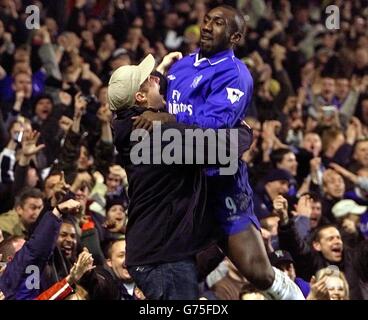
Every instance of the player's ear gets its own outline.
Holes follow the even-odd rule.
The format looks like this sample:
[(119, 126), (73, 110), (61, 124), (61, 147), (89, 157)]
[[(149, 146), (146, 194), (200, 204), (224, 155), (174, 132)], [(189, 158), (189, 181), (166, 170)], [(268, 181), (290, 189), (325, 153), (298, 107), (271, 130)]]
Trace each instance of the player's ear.
[(144, 92), (138, 91), (137, 93), (136, 91), (135, 98), (138, 104), (141, 104), (146, 102), (147, 100), (146, 94)]
[(230, 42), (235, 46), (238, 45), (242, 37), (242, 34), (240, 32), (236, 32), (232, 34), (230, 38)]

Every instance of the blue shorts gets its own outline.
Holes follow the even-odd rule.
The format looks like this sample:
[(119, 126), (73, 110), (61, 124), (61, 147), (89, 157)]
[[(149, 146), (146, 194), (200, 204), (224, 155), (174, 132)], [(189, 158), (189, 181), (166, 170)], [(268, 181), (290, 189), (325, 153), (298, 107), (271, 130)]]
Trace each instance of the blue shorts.
[(258, 219), (254, 213), (253, 202), (253, 193), (248, 180), (248, 174), (246, 164), (240, 160), (238, 170), (236, 174), (232, 176), (212, 175), (210, 170), (208, 171), (207, 180), (208, 189), (206, 210), (207, 214), (214, 214), (216, 219), (220, 225), (223, 232), (227, 235), (232, 235), (243, 231), (249, 228), (252, 224), (260, 231), (260, 224)]

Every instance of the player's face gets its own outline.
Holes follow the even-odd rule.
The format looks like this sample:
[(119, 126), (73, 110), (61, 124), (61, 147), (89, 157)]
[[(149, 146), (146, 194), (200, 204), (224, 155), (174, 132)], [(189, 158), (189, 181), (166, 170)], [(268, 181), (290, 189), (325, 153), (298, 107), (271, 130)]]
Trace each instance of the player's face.
[(212, 10), (205, 15), (201, 28), (200, 47), (202, 55), (208, 57), (231, 47), (231, 23), (233, 23), (234, 16), (230, 11), (225, 8), (220, 7)]

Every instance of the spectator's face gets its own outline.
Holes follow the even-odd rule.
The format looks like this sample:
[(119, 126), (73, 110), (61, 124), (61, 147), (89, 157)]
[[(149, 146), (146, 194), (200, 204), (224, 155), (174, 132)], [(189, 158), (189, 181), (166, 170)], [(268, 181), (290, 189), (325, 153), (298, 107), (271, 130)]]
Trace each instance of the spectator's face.
[(25, 200), (23, 205), (22, 206), (18, 206), (17, 205), (16, 210), (22, 222), (25, 226), (28, 226), (34, 223), (37, 219), (43, 207), (43, 200), (39, 198), (34, 198), (30, 197)]
[(342, 260), (343, 244), (339, 231), (334, 227), (327, 227), (329, 228), (322, 229), (319, 233), (319, 237), (320, 237), (319, 241), (313, 242), (313, 247), (316, 251), (321, 252), (324, 258), (330, 262), (338, 263)]
[(341, 100), (343, 100), (348, 96), (350, 89), (350, 84), (349, 79), (343, 78), (341, 78), (336, 80), (336, 93), (337, 97)]
[(36, 187), (37, 183), (38, 183), (39, 179), (37, 172), (35, 168), (30, 167), (27, 171), (27, 175), (26, 180), (27, 186), (32, 187)]
[(302, 147), (313, 154), (315, 158), (316, 157), (320, 154), (320, 153), (322, 149), (322, 143), (321, 139), (319, 135), (315, 133), (308, 133), (310, 134), (306, 134), (303, 140)]
[(144, 24), (145, 28), (150, 29), (154, 29), (156, 24), (156, 18), (154, 12), (155, 11), (146, 11), (145, 13), (144, 20)]
[(39, 100), (35, 108), (35, 113), (38, 117), (40, 119), (44, 121), (45, 120), (46, 120), (51, 113), (52, 111), (52, 103), (49, 98), (45, 98)]
[(329, 276), (326, 282), (326, 284), (330, 300), (345, 300), (346, 298), (346, 293), (343, 280), (338, 277), (334, 276)]
[(107, 260), (107, 262), (108, 266), (112, 268), (113, 271), (118, 278), (124, 281), (132, 281), (132, 279), (126, 268), (125, 261), (126, 248), (126, 244), (125, 241), (118, 241), (113, 244), (113, 245), (111, 249), (111, 258)]
[(65, 257), (69, 259), (75, 257), (76, 253), (76, 247), (77, 243), (76, 236), (76, 231), (73, 225), (68, 223), (62, 223), (57, 241), (57, 245)]
[(310, 228), (313, 229), (317, 227), (321, 218), (322, 212), (322, 206), (321, 202), (317, 201), (313, 201), (312, 204), (312, 209), (310, 217)]
[(22, 130), (22, 124), (18, 122), (14, 122), (10, 130), (10, 135), (14, 140), (17, 137)]
[(330, 197), (337, 198), (342, 198), (345, 192), (345, 184), (343, 178), (338, 173), (334, 172), (330, 172), (323, 178), (324, 190), (325, 194)]
[(331, 78), (323, 78), (322, 83), (321, 93), (324, 98), (330, 102), (335, 94), (335, 80)]
[(357, 162), (365, 167), (368, 167), (368, 141), (364, 141), (357, 143), (357, 144), (354, 151), (353, 157)]
[(289, 189), (289, 185), (288, 181), (278, 180), (270, 182), (269, 182), (265, 185), (267, 192), (271, 199), (271, 200), (275, 199), (278, 195), (284, 195), (288, 193)]
[(14, 57), (15, 62), (20, 62), (29, 64), (30, 58), (30, 54), (26, 49), (22, 48), (17, 48), (19, 49), (16, 49)]
[(122, 180), (120, 176), (115, 174), (109, 173), (106, 180), (107, 191), (110, 192), (112, 192), (116, 191), (118, 187), (122, 184)]
[(280, 218), (276, 216), (272, 216), (262, 219), (262, 226), (268, 231), (269, 231), (271, 236), (277, 236), (278, 234), (278, 226)]
[(150, 77), (146, 80), (144, 82), (141, 86), (141, 90), (144, 94), (145, 96), (145, 100), (143, 101), (146, 105), (156, 109), (162, 109), (164, 105), (164, 101), (163, 98), (160, 93), (160, 80), (158, 77), (154, 76), (148, 76)]
[(253, 132), (253, 143), (251, 144), (255, 144), (258, 140), (261, 134), (261, 125), (259, 121), (257, 119), (253, 118), (246, 118), (245, 120), (250, 127), (252, 128)]
[(140, 40), (142, 36), (142, 29), (138, 27), (133, 27), (129, 28), (127, 36), (127, 42), (129, 42), (133, 43)]
[(283, 169), (289, 172), (294, 176), (296, 176), (297, 172), (298, 163), (296, 160), (295, 154), (292, 152), (288, 152), (290, 153), (285, 154), (280, 163), (276, 164), (279, 169)]
[(368, 65), (368, 53), (366, 49), (364, 48), (360, 48), (356, 50), (355, 55), (355, 63), (356, 65), (359, 69), (363, 68)]
[(94, 34), (98, 34), (102, 29), (102, 25), (100, 20), (94, 18), (89, 20), (88, 19), (87, 26), (87, 30), (93, 33)]
[(89, 153), (86, 147), (85, 146), (81, 146), (80, 150), (80, 154), (78, 160), (78, 169), (81, 170), (86, 170), (90, 167), (91, 163), (90, 159), (89, 158)]
[(164, 20), (165, 27), (171, 30), (175, 30), (177, 28), (178, 24), (179, 17), (178, 17), (177, 13), (173, 12), (171, 12), (166, 15), (165, 16), (165, 22)]
[(54, 189), (56, 185), (60, 182), (61, 178), (61, 176), (59, 175), (51, 175), (53, 176), (49, 176), (45, 182), (44, 188), (44, 192), (45, 196), (47, 199), (51, 198), (54, 194)]
[(115, 222), (115, 224), (120, 225), (122, 224), (125, 225), (126, 218), (126, 214), (124, 209), (122, 205), (113, 205), (109, 210), (106, 215), (109, 222)]
[(230, 48), (231, 46), (230, 34), (231, 30), (231, 24), (234, 18), (232, 13), (228, 10), (224, 8), (215, 8), (209, 12), (205, 15), (204, 20), (201, 26), (200, 48), (203, 55), (208, 57), (222, 51)]
[(75, 195), (75, 200), (79, 201), (80, 202), (82, 206), (84, 206), (89, 196), (90, 192), (88, 186), (83, 184), (80, 188), (76, 190)]
[(24, 93), (25, 98), (30, 98), (32, 95), (32, 81), (31, 76), (25, 73), (21, 73), (17, 74), (14, 80), (13, 87), (14, 92), (23, 91)]

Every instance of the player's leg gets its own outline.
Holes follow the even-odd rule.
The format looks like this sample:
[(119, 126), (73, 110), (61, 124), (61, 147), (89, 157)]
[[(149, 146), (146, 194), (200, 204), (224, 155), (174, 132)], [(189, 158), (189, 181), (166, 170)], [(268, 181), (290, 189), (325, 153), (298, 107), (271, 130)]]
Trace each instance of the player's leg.
[(271, 299), (284, 300), (304, 300), (303, 294), (295, 283), (285, 274), (281, 271), (272, 267), (268, 258), (262, 238), (259, 231), (252, 223), (243, 231), (228, 236), (227, 251), (228, 256), (233, 263), (238, 269), (243, 276), (259, 289), (263, 291), (266, 296)]

